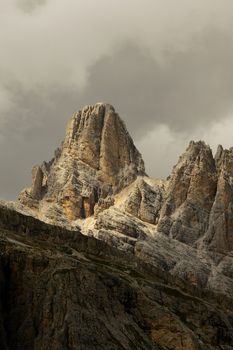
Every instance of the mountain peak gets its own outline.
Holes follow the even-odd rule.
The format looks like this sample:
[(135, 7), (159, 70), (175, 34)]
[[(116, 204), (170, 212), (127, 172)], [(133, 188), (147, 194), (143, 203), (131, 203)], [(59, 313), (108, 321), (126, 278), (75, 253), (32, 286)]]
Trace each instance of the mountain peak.
[[(99, 178), (110, 185), (118, 187), (118, 183), (117, 174), (124, 172), (127, 167), (133, 177), (138, 174), (144, 174), (144, 164), (140, 154), (135, 147), (132, 139), (129, 134), (123, 121), (115, 111), (114, 107), (109, 104), (103, 103), (96, 103), (98, 104), (85, 106), (82, 110), (73, 115), (68, 125), (63, 146), (63, 152), (68, 153), (72, 153), (73, 160), (79, 160), (95, 170), (99, 171)], [(128, 172), (127, 176), (131, 175)]]
[[(32, 175), (32, 186), (21, 193), (18, 200), (30, 210), (34, 211), (36, 216), (48, 222), (57, 223), (64, 225), (76, 225), (76, 219), (92, 217), (96, 221), (97, 235), (101, 233), (107, 222), (114, 221), (119, 208), (144, 222), (155, 225), (154, 229), (189, 245), (193, 245), (202, 242), (216, 249), (222, 250), (233, 249), (232, 229), (233, 225), (232, 203), (233, 199), (233, 148), (226, 150), (219, 146), (214, 158), (211, 149), (204, 141), (191, 141), (187, 148), (174, 167), (169, 180), (160, 184), (154, 182), (146, 176), (142, 158), (127, 130), (125, 125), (111, 104), (99, 102), (93, 105), (89, 105), (74, 113), (68, 124), (64, 141), (56, 152), (54, 158), (49, 162), (33, 168)], [(114, 230), (122, 233), (126, 230), (121, 222)], [(126, 221), (131, 220), (127, 216)]]
[(55, 152), (55, 157), (50, 163), (44, 163), (40, 168), (36, 167), (33, 171), (33, 183), (31, 188), (23, 191), (19, 198), (22, 203), (31, 206), (32, 202), (36, 207), (38, 199), (59, 205), (69, 219), (73, 219), (81, 217), (87, 217), (93, 214), (95, 205), (98, 204), (99, 200), (116, 193), (134, 181), (138, 175), (145, 175), (144, 163), (141, 156), (128, 132), (124, 123), (115, 111), (114, 107), (109, 104), (100, 102), (93, 105), (86, 106), (79, 111), (73, 114), (68, 124), (64, 141), (59, 149)]

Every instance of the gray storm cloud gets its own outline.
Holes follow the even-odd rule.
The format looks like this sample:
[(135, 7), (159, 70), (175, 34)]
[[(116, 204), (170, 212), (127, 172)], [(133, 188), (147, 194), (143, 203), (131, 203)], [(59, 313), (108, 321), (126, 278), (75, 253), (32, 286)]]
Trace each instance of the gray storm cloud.
[(23, 11), (31, 13), (32, 12), (39, 7), (45, 4), (46, 4), (47, 0), (16, 0), (16, 3), (19, 8)]
[[(162, 176), (167, 174), (184, 144), (189, 138), (203, 136), (197, 132), (201, 128), (210, 128), (217, 123), (221, 123), (233, 113), (233, 75), (232, 71), (233, 51), (233, 26), (230, 20), (233, 13), (233, 5), (226, 0), (220, 5), (215, 1), (179, 1), (179, 6), (168, 0), (166, 8), (163, 1), (147, 1), (147, 6), (139, 1), (121, 0), (117, 3), (112, 1), (100, 0), (98, 4), (88, 0), (64, 2), (60, 0), (41, 1), (18, 0), (17, 5), (21, 10), (9, 4), (0, 13), (0, 19), (6, 32), (0, 34), (1, 59), (0, 78), (0, 198), (14, 198), (21, 189), (30, 184), (30, 170), (33, 164), (41, 162), (52, 157), (53, 151), (62, 140), (65, 130), (65, 126), (71, 114), (84, 105), (102, 101), (111, 102), (125, 121), (130, 132), (145, 154), (152, 176)], [(171, 148), (169, 165), (165, 162), (167, 142)], [(150, 166), (156, 162), (156, 152), (163, 148), (163, 157), (157, 156), (160, 165)], [(172, 139), (179, 138), (184, 140), (177, 145)], [(152, 152), (153, 138), (157, 138)], [(144, 142), (149, 136), (150, 144)], [(151, 134), (156, 129), (161, 131)]]
[(207, 34), (193, 46), (184, 51), (166, 53), (166, 61), (162, 64), (157, 62), (149, 52), (132, 45), (126, 45), (113, 55), (100, 59), (90, 68), (88, 84), (82, 97), (84, 102), (99, 100), (107, 100), (115, 104), (125, 117), (130, 130), (138, 137), (142, 137), (149, 130), (157, 124), (164, 124), (174, 131), (189, 131), (201, 124), (205, 125), (226, 117), (229, 113), (233, 113), (233, 73), (232, 69), (233, 55), (233, 34), (220, 32)]

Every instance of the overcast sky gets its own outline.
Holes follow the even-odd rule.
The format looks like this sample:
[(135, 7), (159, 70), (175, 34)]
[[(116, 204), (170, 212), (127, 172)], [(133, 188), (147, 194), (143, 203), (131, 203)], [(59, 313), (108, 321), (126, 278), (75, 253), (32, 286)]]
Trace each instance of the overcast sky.
[(144, 158), (148, 174), (154, 177), (166, 177), (189, 141), (203, 139), (215, 149), (220, 142), (225, 148), (233, 145), (233, 0), (46, 0), (8, 0), (0, 2), (0, 195), (1, 199), (14, 199), (22, 188), (30, 185), (32, 166), (52, 157), (54, 149), (58, 146), (64, 136), (66, 124), (72, 113), (85, 105), (102, 101), (111, 103), (125, 121), (128, 128)]

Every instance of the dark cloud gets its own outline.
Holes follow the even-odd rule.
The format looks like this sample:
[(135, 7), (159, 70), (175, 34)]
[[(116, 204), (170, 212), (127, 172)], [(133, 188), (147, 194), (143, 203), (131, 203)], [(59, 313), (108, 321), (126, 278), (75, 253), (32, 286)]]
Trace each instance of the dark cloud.
[(0, 130), (0, 162), (1, 166), (0, 179), (0, 198), (13, 199), (22, 188), (30, 185), (31, 179), (31, 169), (34, 164), (39, 164), (44, 160), (52, 159), (55, 148), (59, 146), (64, 136), (67, 121), (79, 105), (78, 100), (77, 90), (72, 88), (38, 88), (38, 87), (33, 90), (25, 90), (18, 85), (11, 87), (11, 93), (14, 97), (12, 108), (5, 114), (3, 119), (4, 123)]
[(132, 45), (127, 45), (113, 55), (104, 57), (90, 67), (88, 85), (82, 100), (86, 103), (98, 100), (108, 101), (114, 104), (125, 118), (130, 129), (137, 136), (143, 136), (149, 130), (157, 124), (165, 124), (175, 131), (189, 131), (201, 125), (205, 125), (225, 118), (227, 114), (233, 112), (233, 72), (232, 68), (233, 56), (233, 34), (212, 32), (196, 42), (193, 46), (182, 52), (167, 52), (163, 63), (159, 64), (147, 51)]
[(159, 63), (148, 50), (139, 47), (133, 44), (126, 44), (117, 50), (111, 55), (106, 55), (89, 67), (86, 88), (81, 93), (77, 87), (62, 84), (32, 87), (27, 89), (18, 84), (9, 83), (7, 88), (11, 97), (12, 107), (6, 112), (1, 114), (0, 145), (1, 149), (0, 156), (1, 171), (0, 178), (0, 198), (13, 198), (24, 187), (30, 184), (30, 170), (33, 164), (41, 162), (52, 157), (54, 149), (58, 146), (63, 138), (66, 124), (71, 114), (86, 104), (92, 104), (98, 101), (105, 101), (114, 105), (116, 109), (125, 121), (130, 132), (137, 141), (144, 137), (158, 125), (165, 125), (171, 131), (192, 134), (193, 130), (201, 126), (208, 126), (212, 123), (223, 120), (227, 115), (233, 111), (233, 73), (232, 69), (233, 55), (233, 33), (213, 32), (204, 35), (184, 51), (174, 52), (166, 52), (163, 61)]
[(17, 0), (17, 5), (22, 11), (30, 13), (32, 12), (39, 7), (47, 3), (47, 0)]

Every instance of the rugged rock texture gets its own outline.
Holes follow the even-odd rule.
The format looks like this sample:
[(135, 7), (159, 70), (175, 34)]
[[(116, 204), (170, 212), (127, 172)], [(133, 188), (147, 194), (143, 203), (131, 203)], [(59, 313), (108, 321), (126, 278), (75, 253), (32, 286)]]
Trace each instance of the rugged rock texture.
[(162, 232), (185, 243), (193, 245), (201, 238), (200, 242), (204, 242), (209, 249), (217, 251), (220, 253), (226, 253), (233, 250), (233, 149), (225, 150), (219, 146), (214, 160), (210, 148), (202, 142), (191, 142), (185, 153), (180, 158), (173, 170), (165, 197), (166, 197), (160, 212), (160, 218), (158, 226), (158, 231)]
[(223, 150), (221, 146), (217, 150), (216, 158), (215, 156), (218, 174), (217, 189), (216, 193), (215, 200), (212, 207), (209, 222), (209, 227), (207, 232), (205, 236), (205, 241), (211, 249), (223, 252), (232, 251), (233, 247), (233, 149), (227, 150)]
[[(152, 239), (152, 247), (157, 232), (196, 248), (197, 262), (201, 251), (210, 260), (212, 284), (217, 286), (215, 270), (221, 255), (228, 256), (233, 248), (233, 186), (233, 149), (224, 150), (220, 145), (214, 159), (211, 149), (202, 141), (190, 143), (185, 153), (181, 156), (167, 181), (153, 180), (146, 176), (142, 159), (124, 125), (112, 106), (99, 103), (93, 106), (87, 106), (73, 116), (68, 125), (65, 139), (60, 149), (55, 152), (55, 158), (50, 162), (33, 168), (32, 187), (21, 192), (18, 204), (12, 206), (22, 212), (27, 213), (47, 222), (61, 225), (73, 229), (80, 228), (83, 233), (105, 241), (120, 249), (133, 252), (138, 241)], [(209, 276), (203, 280), (210, 280)]]
[[(113, 107), (107, 104), (99, 103), (93, 106), (87, 106), (77, 113), (74, 114), (68, 125), (65, 139), (60, 148), (55, 153), (55, 157), (51, 162), (42, 164), (42, 166), (33, 168), (33, 178), (32, 187), (23, 191), (19, 198), (20, 202), (28, 206), (38, 206), (46, 208), (46, 202), (52, 205), (58, 205), (62, 208), (64, 216), (69, 220), (74, 220), (78, 218), (85, 218), (93, 215), (96, 203), (101, 207), (105, 198), (110, 195), (116, 193), (136, 179), (137, 175), (145, 175), (144, 164), (140, 154), (135, 147), (133, 142), (122, 121), (116, 113)], [(44, 209), (44, 214), (46, 217), (46, 212)], [(41, 200), (39, 204), (37, 200)]]
[(189, 146), (184, 154), (180, 158), (177, 164), (174, 168), (170, 179), (165, 201), (161, 210), (158, 230), (184, 242), (191, 244), (195, 242), (200, 237), (204, 235), (208, 227), (209, 214), (215, 198), (217, 182), (216, 167), (210, 148), (202, 142), (190, 142)]
[[(102, 212), (109, 211), (106, 215), (111, 217), (115, 209), (123, 213), (117, 216), (127, 213), (126, 222), (132, 216), (146, 223), (154, 225), (154, 229), (182, 242), (193, 246), (204, 245), (219, 252), (231, 251), (233, 246), (232, 230), (233, 226), (232, 204), (233, 194), (232, 186), (233, 164), (233, 150), (224, 150), (220, 145), (214, 158), (210, 148), (203, 142), (190, 142), (189, 146), (174, 168), (170, 177), (167, 181), (152, 180), (146, 176), (143, 161), (126, 129), (124, 124), (111, 105), (100, 103), (93, 106), (87, 106), (73, 116), (68, 124), (66, 135), (61, 147), (55, 152), (55, 157), (49, 162), (33, 168), (32, 175), (32, 187), (21, 192), (19, 199), (26, 213), (29, 207), (33, 211), (33, 215), (44, 221), (69, 227), (84, 226), (76, 219), (94, 218), (98, 223), (91, 222), (91, 226), (100, 230), (100, 221), (99, 216)], [(116, 226), (111, 229), (110, 235), (116, 237), (116, 233), (123, 233), (118, 228), (117, 220), (113, 219)], [(103, 235), (95, 231), (95, 235), (102, 239)], [(127, 240), (127, 230), (123, 240)], [(91, 230), (85, 230), (92, 234)]]
[[(49, 349), (50, 344), (54, 349), (188, 349), (232, 349), (233, 291), (233, 149), (224, 150), (220, 145), (214, 158), (210, 147), (203, 142), (191, 142), (166, 181), (151, 179), (145, 174), (143, 161), (124, 125), (112, 106), (100, 103), (93, 106), (87, 106), (70, 119), (64, 141), (51, 161), (33, 168), (31, 188), (25, 190), (20, 194), (19, 201), (0, 205), (0, 220), (3, 267), (0, 273), (2, 284), (2, 323), (0, 327), (0, 334), (6, 349)], [(50, 226), (45, 223), (53, 223), (60, 227)], [(29, 292), (29, 283), (34, 287)], [(37, 295), (42, 307), (38, 306)]]
[(126, 201), (125, 206), (125, 210), (130, 214), (146, 222), (153, 224), (157, 224), (160, 210), (162, 205), (165, 191), (165, 184), (161, 181), (152, 181), (146, 178), (138, 178), (134, 185), (134, 187)]
[(0, 246), (1, 250), (0, 261), (0, 337), (1, 349), (6, 350), (58, 349), (65, 350), (71, 349), (84, 350), (88, 349), (141, 350), (166, 350), (170, 349), (183, 350), (192, 350), (233, 349), (233, 299), (222, 299), (213, 293), (194, 288), (177, 277), (175, 278), (159, 269), (133, 256), (112, 248), (99, 240), (81, 235), (78, 231), (70, 231), (43, 223), (37, 220), (18, 213), (4, 207), (0, 207)]

